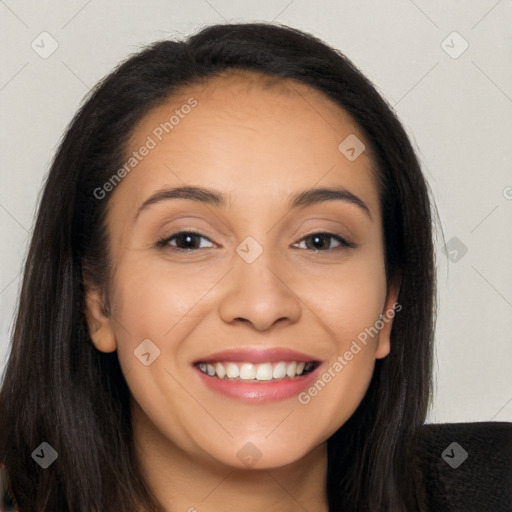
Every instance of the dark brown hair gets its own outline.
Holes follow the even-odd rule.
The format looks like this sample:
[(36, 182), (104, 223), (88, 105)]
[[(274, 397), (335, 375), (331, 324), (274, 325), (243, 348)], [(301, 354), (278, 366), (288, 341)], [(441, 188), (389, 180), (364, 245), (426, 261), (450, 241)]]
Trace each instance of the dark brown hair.
[[(398, 301), (403, 309), (394, 319), (389, 357), (377, 361), (369, 389), (353, 416), (328, 440), (327, 494), (330, 511), (399, 512), (423, 510), (412, 449), (413, 433), (425, 420), (431, 389), (432, 348), (435, 316), (435, 273), (431, 209), (428, 187), (411, 144), (395, 114), (370, 83), (343, 54), (305, 32), (279, 25), (253, 23), (209, 26), (184, 41), (158, 41), (126, 60), (93, 89), (67, 129), (47, 177), (28, 254), (10, 354), (0, 393), (0, 459), (8, 469), (11, 491), (21, 511), (98, 512), (133, 511), (142, 505), (149, 511), (163, 510), (146, 486), (133, 453), (128, 389), (115, 354), (97, 352), (90, 339), (84, 316), (83, 270), (104, 288), (108, 285), (108, 241), (104, 227), (108, 198), (100, 201), (94, 194), (123, 164), (128, 140), (137, 122), (151, 109), (188, 86), (207, 81), (229, 68), (251, 70), (273, 77), (301, 82), (323, 93), (350, 114), (364, 134), (374, 159), (383, 225), (387, 278), (401, 272), (402, 281)], [(44, 440), (58, 451), (58, 458), (48, 470), (41, 469), (30, 455)]]

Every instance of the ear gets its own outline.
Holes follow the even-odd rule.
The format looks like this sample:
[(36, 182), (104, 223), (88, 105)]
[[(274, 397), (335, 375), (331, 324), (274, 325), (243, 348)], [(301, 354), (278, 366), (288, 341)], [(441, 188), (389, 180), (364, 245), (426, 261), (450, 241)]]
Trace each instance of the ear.
[(107, 353), (114, 352), (117, 348), (113, 327), (113, 323), (111, 318), (104, 303), (104, 297), (97, 287), (88, 286), (86, 282), (85, 287), (85, 314), (89, 330), (89, 334), (94, 345), (99, 351)]
[(383, 325), (379, 333), (379, 339), (375, 355), (375, 359), (380, 359), (385, 357), (389, 354), (391, 346), (390, 337), (393, 323), (393, 319), (396, 313), (401, 310), (402, 306), (399, 304), (395, 305), (397, 302), (401, 283), (402, 275), (401, 270), (392, 276), (388, 281), (387, 293), (381, 317)]

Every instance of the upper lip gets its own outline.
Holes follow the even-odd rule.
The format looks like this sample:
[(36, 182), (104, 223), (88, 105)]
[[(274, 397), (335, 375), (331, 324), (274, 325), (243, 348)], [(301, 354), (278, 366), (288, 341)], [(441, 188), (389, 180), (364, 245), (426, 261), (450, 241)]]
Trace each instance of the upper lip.
[(228, 349), (211, 354), (195, 361), (195, 364), (202, 362), (206, 363), (224, 361), (258, 363), (269, 362), (292, 361), (303, 362), (315, 362), (319, 359), (309, 355), (289, 349), (276, 347), (274, 348), (263, 348)]

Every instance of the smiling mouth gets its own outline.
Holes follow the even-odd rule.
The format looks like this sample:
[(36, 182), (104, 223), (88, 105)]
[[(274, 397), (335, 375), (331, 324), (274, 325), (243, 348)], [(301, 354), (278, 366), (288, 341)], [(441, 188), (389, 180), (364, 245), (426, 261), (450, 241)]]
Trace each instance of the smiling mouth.
[(320, 363), (316, 361), (282, 361), (274, 363), (270, 362), (266, 362), (255, 364), (248, 362), (219, 361), (217, 362), (198, 362), (195, 366), (203, 373), (211, 377), (223, 380), (244, 381), (248, 382), (275, 381), (286, 380), (300, 378), (312, 372)]

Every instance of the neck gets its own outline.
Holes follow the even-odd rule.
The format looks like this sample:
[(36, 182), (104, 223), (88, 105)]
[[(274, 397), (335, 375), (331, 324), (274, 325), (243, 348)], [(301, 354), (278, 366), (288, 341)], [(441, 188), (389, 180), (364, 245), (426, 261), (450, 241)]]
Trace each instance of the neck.
[(310, 512), (328, 512), (326, 491), (327, 445), (323, 443), (295, 462), (278, 468), (264, 469), (236, 468), (210, 458), (195, 458), (163, 436), (150, 421), (136, 403), (132, 402), (132, 420), (134, 436), (135, 453), (145, 479), (156, 496), (167, 512), (218, 512), (218, 510), (244, 510), (244, 512), (295, 512), (300, 509)]

